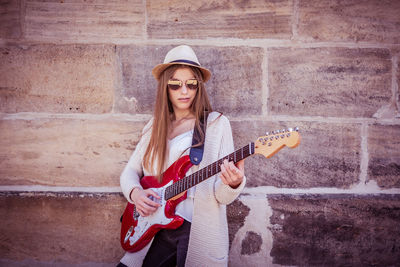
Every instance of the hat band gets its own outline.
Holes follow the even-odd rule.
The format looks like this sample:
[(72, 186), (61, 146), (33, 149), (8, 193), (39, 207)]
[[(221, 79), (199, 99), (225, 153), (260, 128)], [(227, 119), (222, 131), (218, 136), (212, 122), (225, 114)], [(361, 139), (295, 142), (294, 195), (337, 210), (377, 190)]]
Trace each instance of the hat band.
[(182, 59), (180, 60), (171, 61), (170, 63), (185, 63), (194, 65), (199, 66), (201, 65), (193, 61), (188, 60), (184, 60)]

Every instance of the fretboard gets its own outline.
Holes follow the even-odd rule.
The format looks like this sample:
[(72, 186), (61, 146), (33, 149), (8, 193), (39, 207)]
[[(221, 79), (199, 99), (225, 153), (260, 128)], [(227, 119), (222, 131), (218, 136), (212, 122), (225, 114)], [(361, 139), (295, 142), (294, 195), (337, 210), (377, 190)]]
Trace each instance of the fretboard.
[(226, 156), (207, 166), (179, 180), (166, 188), (165, 195), (166, 200), (170, 199), (209, 178), (221, 171), (220, 167), (224, 160), (232, 161), (236, 163), (241, 160), (246, 158), (254, 153), (254, 143), (252, 142), (247, 145)]

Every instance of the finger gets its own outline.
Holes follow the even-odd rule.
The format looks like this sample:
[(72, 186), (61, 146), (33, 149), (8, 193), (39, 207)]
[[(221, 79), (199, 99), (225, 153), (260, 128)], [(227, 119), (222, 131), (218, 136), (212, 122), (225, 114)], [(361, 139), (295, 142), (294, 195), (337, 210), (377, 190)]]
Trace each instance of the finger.
[(142, 199), (143, 201), (144, 202), (151, 206), (156, 207), (162, 206), (160, 204), (154, 201), (153, 201), (151, 197), (153, 197), (159, 199), (160, 199), (160, 196), (152, 190), (150, 189), (148, 189), (144, 191), (145, 194)]
[(160, 197), (160, 196), (152, 190), (151, 189), (147, 189), (146, 192), (147, 193), (149, 194), (147, 195), (151, 195), (157, 198), (158, 200)]
[(226, 176), (226, 169), (224, 165), (222, 163), (221, 165), (221, 171), (219, 177), (220, 175), (220, 178), (224, 184), (228, 184), (228, 182)]
[(224, 165), (226, 173), (227, 178), (231, 178), (229, 177), (233, 175), (233, 173), (231, 169), (230, 163), (226, 160), (224, 160)]
[(222, 165), (221, 166), (221, 170), (223, 170), (221, 174), (222, 174), (225, 182), (224, 183), (228, 185), (229, 184), (231, 183), (232, 178), (231, 176), (233, 175), (231, 170), (230, 169), (229, 162), (226, 160), (224, 160)]
[(244, 172), (244, 160), (240, 160), (240, 161), (236, 163), (237, 168), (239, 168), (243, 174)]
[(137, 210), (140, 215), (144, 217), (148, 216), (147, 211), (146, 213), (143, 209), (139, 209), (139, 207)]
[(149, 207), (143, 206), (145, 207), (141, 207), (139, 210), (141, 211), (143, 215), (148, 216), (154, 213), (156, 210), (155, 208)]
[(238, 175), (240, 171), (234, 164), (232, 161), (230, 162), (229, 163), (229, 168), (231, 172), (234, 176), (238, 176)]
[(155, 209), (161, 205), (159, 204), (156, 202), (155, 202), (149, 198), (147, 197), (146, 196), (143, 200), (143, 204), (145, 204), (145, 207), (150, 207)]
[(152, 204), (152, 201), (145, 195), (141, 195), (143, 196), (140, 196), (136, 204), (139, 209), (146, 211), (151, 211), (151, 209), (152, 209), (156, 210), (157, 206), (153, 206), (157, 204), (157, 203)]

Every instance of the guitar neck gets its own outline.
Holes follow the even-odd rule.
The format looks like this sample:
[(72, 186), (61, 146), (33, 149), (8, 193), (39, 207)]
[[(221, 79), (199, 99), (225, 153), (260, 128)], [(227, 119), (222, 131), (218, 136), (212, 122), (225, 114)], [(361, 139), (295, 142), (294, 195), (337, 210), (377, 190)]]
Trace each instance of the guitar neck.
[(226, 156), (207, 166), (193, 173), (192, 174), (181, 179), (166, 188), (165, 195), (166, 200), (170, 199), (196, 185), (218, 173), (221, 171), (220, 167), (224, 160), (232, 161), (236, 163), (241, 160), (246, 158), (255, 153), (254, 143), (252, 142), (247, 145)]

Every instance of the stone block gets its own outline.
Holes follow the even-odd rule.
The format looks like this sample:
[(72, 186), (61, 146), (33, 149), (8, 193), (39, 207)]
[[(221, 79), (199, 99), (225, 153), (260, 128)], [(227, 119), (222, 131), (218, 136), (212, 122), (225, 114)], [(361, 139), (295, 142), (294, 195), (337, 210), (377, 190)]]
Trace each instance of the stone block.
[[(361, 148), (360, 125), (354, 124), (348, 124), (282, 121), (278, 122), (262, 121), (235, 121), (230, 124), (232, 124), (235, 146), (236, 149), (244, 146), (250, 142), (255, 142), (257, 138), (265, 136), (266, 131), (280, 130), (290, 128), (299, 127), (299, 131), (301, 138), (299, 146), (293, 149), (284, 147), (272, 157), (267, 159), (262, 155), (255, 155), (245, 160), (245, 172), (247, 179), (246, 187), (273, 186), (283, 188), (303, 188), (322, 187), (347, 188), (358, 181), (360, 172), (360, 158)], [(287, 144), (284, 140), (282, 144)]]
[(124, 46), (117, 46), (118, 66), (119, 70), (118, 83), (119, 84), (115, 95), (115, 104), (114, 111), (122, 113), (145, 113), (152, 114), (156, 96), (157, 86), (157, 80), (152, 76), (151, 71), (155, 65), (162, 63), (167, 52), (171, 47), (158, 47), (149, 45), (139, 46), (126, 45)]
[(19, 0), (9, 1), (5, 0), (1, 0), (0, 3), (0, 38), (17, 38), (21, 37), (22, 32), (21, 27), (22, 27), (21, 23), (20, 12), (21, 1)]
[(110, 45), (42, 45), (20, 46), (12, 46), (0, 47), (0, 100), (1, 104), (0, 112), (14, 113), (19, 112), (81, 113), (103, 113), (110, 112), (113, 104), (115, 76), (115, 56), (114, 47)]
[(81, 41), (92, 40), (98, 40), (103, 43), (105, 39), (120, 38), (139, 38), (143, 37), (145, 17), (145, 8), (141, 0), (130, 0), (126, 1), (120, 0), (104, 1), (106, 0), (96, 1), (77, 0), (75, 1), (53, 1), (47, 0), (43, 1), (35, 0), (26, 1), (26, 38), (30, 39), (73, 40)]
[(369, 157), (368, 176), (368, 180), (375, 180), (380, 187), (385, 188), (400, 188), (400, 125), (379, 125), (375, 124), (368, 127), (368, 151)]
[[(396, 94), (395, 92), (395, 102), (398, 116), (396, 117), (400, 117), (400, 90), (398, 89), (397, 92)], [(400, 60), (397, 63), (397, 71), (396, 75), (397, 81), (397, 88), (398, 88), (400, 88)], [(400, 49), (399, 48), (398, 55), (398, 59), (400, 59)]]
[(371, 117), (383, 106), (388, 104), (392, 96), (391, 82), (392, 78), (392, 70), (391, 55), (387, 49), (360, 49), (338, 48), (309, 48), (303, 49), (281, 48), (279, 49), (271, 49), (268, 54), (268, 72), (269, 90), (268, 109), (271, 114), (302, 116), (362, 117)]
[[(193, 47), (202, 66), (210, 69), (213, 75), (206, 85), (210, 101), (214, 109), (230, 115), (250, 115), (261, 114), (262, 110), (262, 83), (262, 71), (261, 67), (263, 59), (263, 50), (258, 48), (240, 47)], [(157, 83), (151, 73), (151, 71), (155, 65), (162, 63), (166, 54), (174, 46), (119, 46), (117, 49), (121, 77), (119, 77), (119, 88), (116, 94), (116, 100), (115, 111), (125, 113), (152, 113), (156, 92)]]
[(60, 119), (45, 118), (32, 120), (0, 120), (0, 144), (2, 148), (0, 154), (0, 185), (39, 185), (62, 186), (92, 186), (96, 187), (107, 186), (119, 186), (119, 177), (138, 141), (145, 122), (141, 121), (126, 121), (109, 118), (99, 120), (77, 119)]
[(150, 38), (162, 38), (167, 39), (178, 38), (202, 39), (212, 37), (219, 38), (223, 37), (228, 38), (263, 38), (288, 39), (292, 36), (291, 19), (293, 12), (293, 0), (265, 1), (249, 1), (241, 2), (235, 1), (231, 2), (223, 1), (224, 2), (202, 0), (200, 1), (173, 1), (153, 0), (147, 2), (147, 12), (148, 16), (147, 33)]
[(301, 39), (320, 41), (340, 41), (361, 42), (384, 43), (400, 43), (400, 34), (399, 30), (400, 18), (400, 1), (392, 1), (369, 0), (361, 2), (356, 0), (339, 1), (340, 0), (320, 0), (316, 1), (299, 1), (299, 15), (298, 32)]
[(229, 242), (230, 248), (235, 237), (238, 231), (244, 224), (246, 218), (249, 214), (250, 210), (250, 208), (245, 205), (238, 199), (237, 198), (234, 202), (229, 205), (227, 205), (227, 212), (228, 226), (229, 238)]
[(120, 219), (126, 203), (124, 198), (119, 194), (58, 193), (9, 193), (1, 192), (0, 197), (1, 201), (0, 212), (1, 220), (0, 224), (1, 236), (0, 243), (2, 260), (7, 259), (15, 261), (23, 261), (28, 262), (27, 267), (30, 261), (51, 262), (57, 266), (64, 266), (88, 262), (95, 263), (112, 263), (116, 266), (124, 252), (120, 245)]
[(295, 196), (283, 195), (269, 195), (268, 200), (273, 210), (273, 214), (270, 219), (272, 225), (271, 230), (273, 234), (273, 247), (270, 254), (273, 258), (273, 264), (289, 266), (397, 266), (400, 261), (400, 248), (398, 240), (400, 239), (400, 197), (396, 195), (299, 195)]

